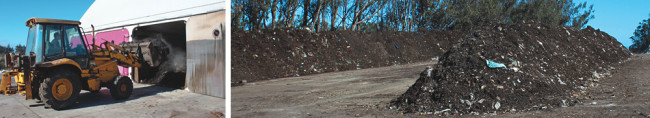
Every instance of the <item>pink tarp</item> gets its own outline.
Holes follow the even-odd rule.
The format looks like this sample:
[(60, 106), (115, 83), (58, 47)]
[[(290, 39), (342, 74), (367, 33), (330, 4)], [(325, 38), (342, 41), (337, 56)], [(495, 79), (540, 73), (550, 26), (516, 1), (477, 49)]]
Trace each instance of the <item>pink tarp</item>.
[[(100, 32), (96, 33), (95, 38), (95, 44), (98, 45), (102, 43), (107, 41), (109, 42), (113, 42), (117, 45), (118, 45), (124, 42), (128, 42), (129, 38), (129, 31), (126, 29), (120, 29), (118, 30), (108, 31), (104, 32)], [(129, 76), (131, 74), (128, 72), (128, 68), (122, 67), (120, 65), (119, 70), (121, 75), (125, 76)], [(92, 35), (88, 34), (90, 35), (84, 35), (85, 38), (88, 43), (87, 47), (90, 48), (92, 43)]]

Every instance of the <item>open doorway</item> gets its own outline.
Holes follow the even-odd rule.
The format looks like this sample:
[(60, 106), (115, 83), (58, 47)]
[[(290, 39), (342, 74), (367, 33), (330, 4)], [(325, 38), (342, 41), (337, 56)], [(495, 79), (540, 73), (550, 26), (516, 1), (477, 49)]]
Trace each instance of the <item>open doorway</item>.
[(151, 83), (176, 88), (185, 88), (186, 72), (186, 34), (185, 21), (174, 21), (165, 23), (136, 27), (131, 34), (133, 42), (148, 42), (147, 49), (141, 53), (140, 57), (143, 57), (146, 62), (141, 68), (133, 71), (134, 77), (137, 77), (136, 81), (143, 83)]

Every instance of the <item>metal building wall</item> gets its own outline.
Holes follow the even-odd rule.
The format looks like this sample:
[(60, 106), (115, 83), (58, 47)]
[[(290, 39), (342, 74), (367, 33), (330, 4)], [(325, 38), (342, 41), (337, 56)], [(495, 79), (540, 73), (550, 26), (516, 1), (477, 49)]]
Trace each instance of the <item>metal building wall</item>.
[(186, 22), (187, 42), (187, 70), (186, 85), (189, 90), (196, 93), (225, 98), (225, 35), (223, 30), (225, 30), (225, 10), (190, 17)]
[(141, 23), (145, 22), (158, 21), (166, 19), (171, 19), (181, 17), (186, 17), (198, 14), (215, 11), (228, 8), (229, 5), (227, 0), (95, 0), (93, 4), (89, 7), (80, 19), (81, 25), (88, 33), (91, 28), (91, 24), (94, 25), (97, 31), (101, 31), (113, 28), (120, 28), (126, 25), (142, 25)]

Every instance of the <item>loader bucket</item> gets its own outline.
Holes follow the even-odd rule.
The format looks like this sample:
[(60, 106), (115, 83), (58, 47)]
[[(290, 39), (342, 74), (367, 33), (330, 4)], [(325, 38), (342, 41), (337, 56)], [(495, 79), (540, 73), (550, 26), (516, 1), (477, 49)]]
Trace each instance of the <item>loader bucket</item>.
[(150, 41), (143, 41), (139, 42), (125, 42), (119, 45), (121, 47), (130, 52), (137, 55), (141, 60), (138, 60), (148, 64), (152, 67), (158, 66), (160, 63), (159, 57), (165, 55), (160, 54), (159, 51), (150, 51), (153, 50), (159, 50), (158, 47), (152, 46)]

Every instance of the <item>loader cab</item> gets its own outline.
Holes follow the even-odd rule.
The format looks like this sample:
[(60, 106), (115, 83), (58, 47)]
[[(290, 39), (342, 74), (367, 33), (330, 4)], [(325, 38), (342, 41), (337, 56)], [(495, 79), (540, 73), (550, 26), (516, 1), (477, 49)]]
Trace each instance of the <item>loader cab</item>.
[(53, 19), (31, 18), (25, 23), (29, 28), (29, 30), (26, 48), (27, 55), (31, 55), (36, 57), (35, 63), (52, 61), (63, 58), (71, 59), (78, 63), (81, 68), (88, 68), (88, 61), (90, 56), (86, 47), (85, 42), (78, 26), (81, 22), (75, 21), (59, 20)]

